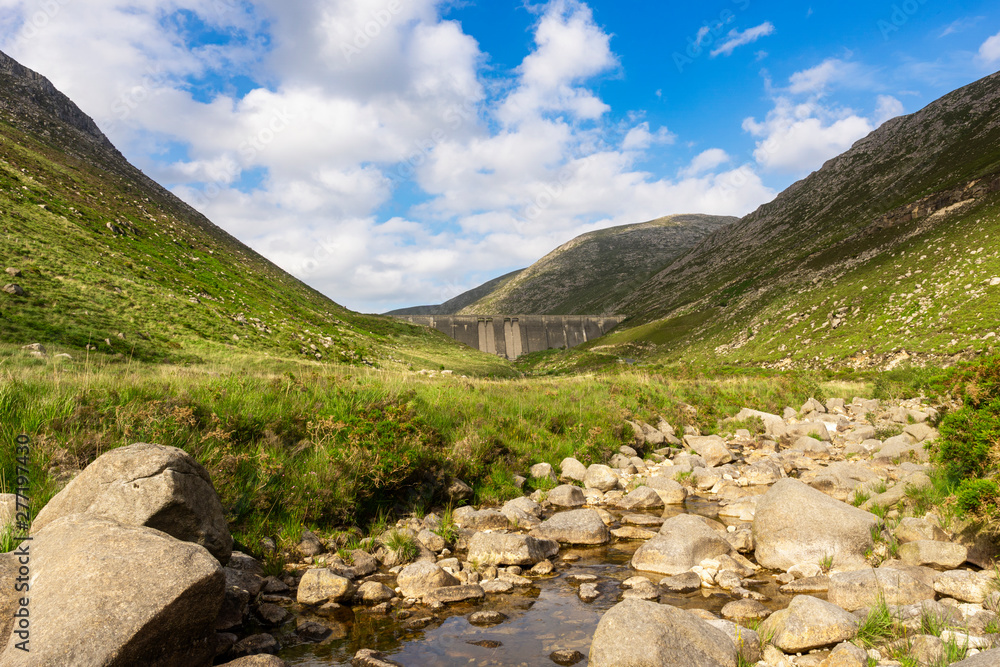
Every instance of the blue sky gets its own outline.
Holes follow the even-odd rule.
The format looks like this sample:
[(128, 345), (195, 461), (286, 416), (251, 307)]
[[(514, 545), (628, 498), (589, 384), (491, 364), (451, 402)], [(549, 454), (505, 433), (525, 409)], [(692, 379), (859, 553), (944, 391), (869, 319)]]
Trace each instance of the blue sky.
[(515, 268), (524, 267), (581, 232), (678, 213), (747, 214), (895, 115), (917, 111), (935, 98), (1000, 69), (1000, 5), (984, 1), (762, 3), (756, 0), (718, 0), (700, 3), (579, 0), (516, 2), (441, 0), (86, 0), (0, 0), (0, 49), (47, 76), (91, 115), (130, 160), (253, 248), (347, 307), (368, 312), (441, 301)]

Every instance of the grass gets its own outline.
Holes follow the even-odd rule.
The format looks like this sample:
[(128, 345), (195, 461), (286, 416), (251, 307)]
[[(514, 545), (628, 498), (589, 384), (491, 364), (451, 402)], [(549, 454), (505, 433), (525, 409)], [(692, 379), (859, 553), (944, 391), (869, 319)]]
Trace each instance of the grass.
[(454, 518), (453, 511), (453, 507), (449, 504), (445, 509), (442, 515), (439, 527), (433, 531), (444, 540), (447, 544), (452, 545), (456, 542), (459, 536), (458, 530)]
[(829, 572), (833, 568), (834, 560), (834, 554), (827, 554), (820, 560), (819, 565), (823, 570), (825, 572)]
[(385, 547), (396, 554), (396, 561), (399, 563), (407, 563), (413, 560), (420, 552), (415, 538), (407, 533), (393, 529), (383, 536), (382, 541)]
[(851, 504), (856, 507), (859, 507), (869, 500), (871, 497), (870, 493), (859, 488), (854, 493), (852, 497)]
[(855, 640), (865, 649), (873, 648), (879, 643), (896, 638), (898, 631), (896, 622), (884, 599), (880, 597), (859, 625)]

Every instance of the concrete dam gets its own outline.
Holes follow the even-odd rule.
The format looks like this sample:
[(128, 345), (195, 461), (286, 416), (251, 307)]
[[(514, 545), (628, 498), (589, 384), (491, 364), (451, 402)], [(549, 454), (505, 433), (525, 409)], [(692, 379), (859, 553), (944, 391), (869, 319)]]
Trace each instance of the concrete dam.
[(532, 315), (510, 316), (463, 316), (455, 315), (433, 316), (418, 316), (404, 315), (397, 318), (411, 323), (435, 328), (452, 338), (475, 349), (513, 360), (527, 353), (560, 348), (570, 348), (600, 337), (623, 321), (625, 317), (615, 316), (550, 316)]

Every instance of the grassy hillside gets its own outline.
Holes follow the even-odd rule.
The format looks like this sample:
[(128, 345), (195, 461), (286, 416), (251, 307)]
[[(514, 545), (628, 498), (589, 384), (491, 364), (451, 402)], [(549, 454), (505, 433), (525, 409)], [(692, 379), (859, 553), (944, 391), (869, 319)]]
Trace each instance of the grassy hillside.
[(249, 352), (326, 363), (362, 365), (413, 365), (425, 368), (449, 367), (470, 372), (509, 373), (505, 363), (460, 347), (442, 335), (388, 319), (354, 314), (279, 269), (133, 168), (77, 107), (43, 78), (0, 54), (0, 262), (10, 270), (1, 283), (20, 286), (0, 293), (0, 340), (9, 343), (39, 343), (77, 357), (96, 352), (126, 359), (189, 361), (213, 355)]
[(460, 314), (510, 314), (587, 315), (616, 314), (615, 303), (639, 286), (657, 271), (690, 249), (711, 232), (734, 222), (735, 218), (699, 215), (677, 215), (639, 224), (614, 227), (582, 235), (558, 248), (486, 296), (460, 310)]
[(625, 330), (590, 346), (593, 353), (643, 355), (772, 365), (887, 364), (912, 356), (946, 362), (992, 349), (999, 334), (993, 313), (1000, 312), (1000, 258), (996, 241), (1000, 226), (1000, 74), (995, 74), (938, 100), (916, 114), (891, 120), (843, 154), (736, 224), (717, 231), (617, 304), (617, 309), (631, 316)]

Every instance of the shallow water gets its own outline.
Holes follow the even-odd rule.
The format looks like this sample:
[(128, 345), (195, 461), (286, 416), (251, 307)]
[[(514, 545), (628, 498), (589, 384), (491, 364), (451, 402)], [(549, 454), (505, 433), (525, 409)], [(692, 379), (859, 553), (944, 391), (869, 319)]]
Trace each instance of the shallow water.
[[(517, 593), (488, 596), (482, 603), (450, 605), (440, 612), (433, 612), (419, 605), (414, 606), (409, 620), (434, 617), (423, 630), (406, 630), (401, 622), (386, 616), (371, 615), (361, 607), (344, 610), (344, 615), (335, 619), (315, 619), (335, 628), (334, 636), (321, 644), (291, 645), (278, 654), (292, 665), (307, 667), (348, 666), (356, 651), (366, 648), (382, 651), (391, 659), (408, 667), (447, 667), (466, 665), (473, 667), (554, 665), (548, 655), (559, 649), (577, 650), (586, 657), (594, 633), (602, 615), (621, 600), (621, 581), (641, 573), (629, 567), (631, 557), (643, 541), (620, 541), (608, 546), (588, 548), (563, 548), (553, 561), (558, 567), (551, 576), (534, 580), (534, 586)], [(666, 594), (659, 598), (661, 602), (683, 608), (700, 608), (718, 614), (723, 606), (736, 598), (719, 589), (704, 589), (687, 595)], [(692, 496), (683, 508), (675, 507), (655, 514), (668, 518), (684, 511), (717, 519), (718, 504)], [(572, 574), (595, 574), (601, 596), (591, 603), (583, 602), (577, 595), (579, 584), (567, 579)], [(787, 605), (787, 597), (779, 593), (777, 584), (768, 574), (755, 577), (763, 583), (753, 589), (773, 598), (765, 605), (777, 609)], [(493, 627), (475, 627), (466, 620), (471, 613), (479, 610), (497, 610), (507, 615), (509, 619)], [(577, 562), (565, 563), (561, 558), (571, 554), (581, 557)], [(655, 582), (663, 575), (646, 575)], [(586, 658), (577, 665), (587, 666)]]

